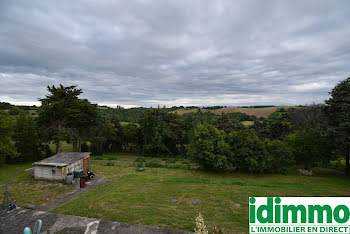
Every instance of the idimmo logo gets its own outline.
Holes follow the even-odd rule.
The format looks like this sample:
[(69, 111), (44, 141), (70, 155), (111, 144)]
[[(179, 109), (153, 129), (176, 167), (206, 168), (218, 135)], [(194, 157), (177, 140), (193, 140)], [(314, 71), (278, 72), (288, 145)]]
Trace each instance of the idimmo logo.
[(249, 233), (254, 233), (258, 234), (263, 233), (326, 233), (350, 233), (350, 213), (349, 209), (350, 205), (350, 197), (249, 197)]

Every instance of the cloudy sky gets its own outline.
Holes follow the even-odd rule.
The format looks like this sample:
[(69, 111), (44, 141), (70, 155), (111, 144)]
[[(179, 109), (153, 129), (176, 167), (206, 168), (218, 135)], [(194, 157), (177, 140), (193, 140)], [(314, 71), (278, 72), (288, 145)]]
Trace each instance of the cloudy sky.
[(176, 0), (96, 1), (0, 0), (0, 100), (18, 104), (38, 104), (37, 99), (46, 95), (46, 85), (76, 85), (84, 91), (83, 97), (95, 103), (112, 106), (121, 105), (125, 107), (139, 106), (176, 105), (227, 105), (232, 106), (267, 104), (282, 105), (305, 104), (314, 102), (318, 103), (328, 98), (328, 93), (336, 83), (350, 76), (350, 0), (313, 1), (227, 0)]

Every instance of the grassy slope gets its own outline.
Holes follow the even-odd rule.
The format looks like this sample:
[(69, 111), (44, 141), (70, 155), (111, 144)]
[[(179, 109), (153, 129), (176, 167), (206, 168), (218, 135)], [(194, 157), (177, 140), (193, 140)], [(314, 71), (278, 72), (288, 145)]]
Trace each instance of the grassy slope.
[[(97, 174), (111, 180), (111, 182), (97, 189), (90, 191), (55, 209), (54, 212), (75, 215), (92, 217), (118, 221), (151, 225), (182, 229), (193, 230), (195, 217), (200, 211), (209, 227), (215, 225), (228, 230), (247, 231), (248, 225), (248, 196), (347, 196), (350, 192), (350, 181), (343, 177), (329, 175), (321, 176), (306, 177), (293, 174), (289, 175), (256, 175), (235, 173), (231, 174), (217, 174), (203, 171), (159, 168), (148, 168), (143, 172), (137, 172), (132, 164), (136, 156), (119, 156), (115, 166), (105, 166), (108, 161), (92, 161), (92, 170)], [(191, 201), (196, 199), (200, 202), (198, 206), (192, 205)], [(177, 204), (170, 201), (174, 198), (178, 199)]]
[[(32, 167), (32, 163), (23, 163), (19, 164), (7, 164), (0, 166), (0, 184), (4, 183), (11, 180), (15, 180), (17, 181), (9, 185), (9, 190), (12, 195), (14, 200), (16, 200), (18, 206), (23, 207), (27, 204), (34, 204), (40, 207), (50, 203), (62, 197), (72, 191), (72, 187), (59, 182), (46, 181), (40, 180), (34, 180), (31, 176), (30, 171), (24, 171), (24, 170)], [(5, 191), (5, 187), (0, 187), (0, 202), (3, 203), (3, 195)]]

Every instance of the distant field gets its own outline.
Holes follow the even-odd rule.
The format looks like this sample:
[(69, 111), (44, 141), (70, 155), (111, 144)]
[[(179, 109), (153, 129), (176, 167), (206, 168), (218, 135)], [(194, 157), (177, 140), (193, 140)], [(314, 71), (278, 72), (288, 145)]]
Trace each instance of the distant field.
[(139, 128), (139, 124), (138, 123), (126, 122), (121, 122), (119, 123), (123, 126), (125, 126), (129, 124), (136, 124)]
[[(256, 108), (243, 108), (233, 107), (229, 107), (227, 108), (223, 108), (212, 110), (205, 109), (201, 109), (202, 112), (210, 112), (216, 114), (220, 114), (225, 113), (225, 114), (229, 113), (238, 112), (243, 113), (249, 115), (253, 115), (257, 117), (262, 117), (266, 118), (278, 110), (278, 107), (274, 107)], [(180, 115), (183, 115), (189, 113), (197, 112), (199, 110), (195, 109), (187, 109), (189, 110), (184, 109), (181, 109), (173, 111), (173, 113), (176, 112)]]
[(242, 121), (241, 123), (246, 126), (250, 126), (254, 124), (254, 121)]

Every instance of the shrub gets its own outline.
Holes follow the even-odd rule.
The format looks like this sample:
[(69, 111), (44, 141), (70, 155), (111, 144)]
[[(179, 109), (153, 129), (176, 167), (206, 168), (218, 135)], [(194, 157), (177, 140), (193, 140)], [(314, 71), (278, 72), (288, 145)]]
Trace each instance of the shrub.
[(135, 160), (135, 162), (145, 162), (145, 158), (143, 157), (137, 157)]
[(156, 168), (164, 167), (164, 166), (161, 162), (161, 161), (157, 159), (154, 159), (150, 161), (145, 163), (146, 168), (147, 167), (151, 167)]
[(322, 164), (324, 165), (328, 164), (330, 159), (331, 153), (331, 147), (328, 143), (320, 134), (316, 129), (310, 129), (312, 128), (300, 131), (297, 131), (291, 135), (287, 136), (285, 140), (290, 147), (293, 154), (295, 158), (298, 163), (304, 163), (304, 169), (311, 169), (309, 168), (318, 164)]
[(253, 129), (237, 131), (235, 131), (229, 134), (229, 142), (231, 149), (232, 153), (229, 158), (230, 163), (239, 170), (256, 173), (265, 173), (271, 171), (271, 157), (268, 153), (263, 142), (259, 138), (256, 133)]
[(191, 137), (190, 148), (191, 153), (193, 157), (194, 162), (202, 167), (210, 170), (221, 171), (225, 170), (228, 166), (227, 155), (231, 154), (230, 153), (230, 148), (226, 141), (226, 135), (224, 131), (216, 129), (214, 126), (208, 124), (196, 126)]
[(168, 168), (175, 169), (190, 169), (190, 165), (176, 164), (170, 164), (165, 166)]
[(195, 226), (196, 224), (195, 230), (194, 228), (195, 233), (200, 234), (206, 234), (210, 233), (208, 232), (202, 215), (201, 214), (200, 212), (199, 215), (196, 217), (195, 222)]
[(20, 111), (21, 110), (16, 107), (11, 108), (8, 112), (10, 116), (11, 114), (13, 116), (14, 115), (18, 115)]
[(176, 163), (177, 160), (174, 158), (166, 158), (163, 160), (167, 163)]
[(267, 172), (276, 173), (286, 173), (288, 168), (295, 164), (294, 156), (290, 150), (290, 149), (284, 142), (276, 140), (272, 141), (268, 139), (264, 141), (266, 149), (270, 157), (268, 158), (272, 161), (269, 162), (270, 166), (269, 171)]
[(191, 161), (188, 159), (184, 159), (184, 161), (183, 159), (181, 163), (184, 164), (191, 164)]
[(108, 160), (117, 160), (117, 157), (115, 156), (110, 156), (112, 157), (108, 157)]
[(138, 167), (143, 167), (144, 165), (144, 163), (142, 162), (135, 162), (135, 166)]

